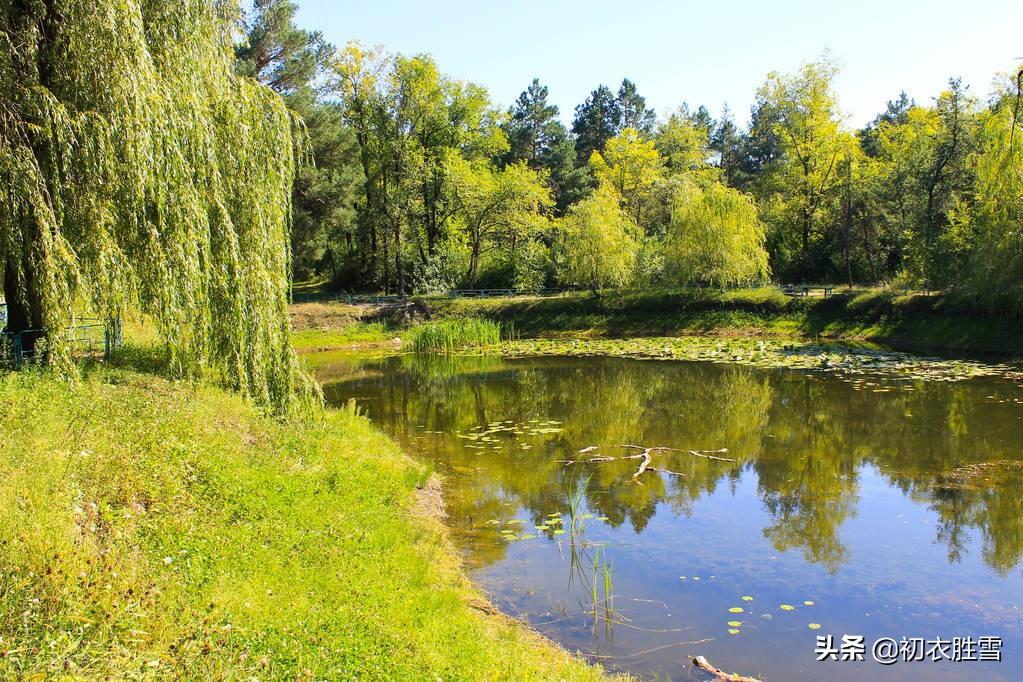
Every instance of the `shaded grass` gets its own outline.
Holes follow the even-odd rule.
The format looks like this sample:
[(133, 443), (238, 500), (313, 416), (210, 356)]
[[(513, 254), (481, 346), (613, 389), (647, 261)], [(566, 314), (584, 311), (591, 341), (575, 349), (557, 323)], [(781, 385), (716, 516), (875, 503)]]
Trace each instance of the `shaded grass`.
[(733, 291), (695, 290), (636, 292), (575, 293), (549, 298), (430, 300), (431, 313), (437, 318), (477, 316), (509, 324), (523, 337), (612, 337), (685, 335), (690, 334), (747, 335), (875, 341), (914, 351), (957, 351), (1023, 355), (1023, 319), (981, 307), (971, 300), (953, 295), (934, 296), (906, 295), (885, 288), (840, 292), (829, 298), (791, 298), (772, 288)]
[(237, 397), (203, 384), (176, 384), (125, 369), (91, 367), (74, 386), (40, 371), (0, 374), (0, 677), (263, 679), (597, 679), (599, 674), (518, 625), (483, 614), (470, 605), (480, 598), (467, 581), (437, 522), (408, 515), (424, 472), (353, 410), (315, 411), (299, 422), (284, 423), (265, 418)]

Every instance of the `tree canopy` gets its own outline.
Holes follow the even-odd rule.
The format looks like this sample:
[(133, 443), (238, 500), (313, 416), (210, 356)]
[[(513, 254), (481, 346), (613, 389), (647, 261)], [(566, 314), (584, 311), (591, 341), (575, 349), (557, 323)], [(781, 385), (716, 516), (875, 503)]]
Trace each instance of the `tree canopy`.
[(264, 404), (285, 404), (296, 376), (288, 342), (286, 311), (290, 277), (330, 279), (333, 288), (411, 294), (468, 286), (506, 287), (664, 285), (741, 286), (770, 277), (786, 283), (839, 280), (961, 290), (985, 305), (1018, 310), (1023, 277), (1020, 253), (1021, 77), (1017, 66), (986, 100), (954, 78), (931, 99), (917, 102), (898, 92), (869, 124), (851, 127), (835, 91), (838, 68), (827, 53), (789, 73), (767, 73), (744, 126), (726, 107), (716, 119), (703, 106), (683, 106), (658, 118), (632, 79), (594, 88), (564, 121), (541, 77), (531, 79), (510, 107), (498, 106), (484, 87), (447, 74), (430, 54), (403, 55), (353, 42), (339, 49), (297, 24), (292, 0), (186, 0), (182, 2), (50, 0), (6, 5), (0, 12), (0, 249), (9, 331), (19, 333), (55, 364), (70, 369), (67, 328), (83, 313), (112, 318), (131, 308), (157, 320), (175, 374), (212, 370)]
[(222, 374), (226, 381), (264, 405), (287, 406), (296, 376), (287, 315), (292, 184), (301, 142), (295, 120), (279, 96), (253, 80), (235, 76), (231, 38), (238, 15), (235, 5), (195, 0), (175, 2), (53, 0), (45, 3), (8, 3), (0, 14), (0, 214), (0, 251), (10, 331), (43, 330), (44, 351), (54, 364), (70, 369), (69, 328), (84, 309), (113, 319), (132, 306), (154, 317), (160, 329), (172, 371), (179, 374), (210, 368)]

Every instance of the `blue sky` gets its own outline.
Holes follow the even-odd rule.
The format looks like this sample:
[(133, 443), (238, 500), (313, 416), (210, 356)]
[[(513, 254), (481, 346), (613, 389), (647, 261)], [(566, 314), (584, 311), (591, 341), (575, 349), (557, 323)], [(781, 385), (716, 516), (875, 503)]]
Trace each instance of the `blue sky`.
[(1008, 71), (1023, 58), (1023, 0), (936, 1), (902, 0), (843, 2), (672, 2), (665, 0), (636, 2), (529, 0), (516, 2), (299, 0), (298, 22), (305, 28), (320, 30), (339, 47), (352, 39), (405, 54), (431, 53), (445, 74), (484, 85), (502, 108), (510, 104), (534, 76), (546, 84), (567, 123), (574, 108), (600, 82), (615, 86), (625, 77), (631, 78), (660, 116), (687, 100), (692, 105), (705, 104), (715, 115), (726, 101), (740, 121), (746, 121), (754, 92), (770, 70), (789, 71), (829, 49), (842, 69), (836, 87), (850, 124), (860, 125), (869, 120), (903, 89), (920, 102), (927, 102), (942, 89), (949, 76), (961, 76), (978, 96), (987, 96), (995, 73)]

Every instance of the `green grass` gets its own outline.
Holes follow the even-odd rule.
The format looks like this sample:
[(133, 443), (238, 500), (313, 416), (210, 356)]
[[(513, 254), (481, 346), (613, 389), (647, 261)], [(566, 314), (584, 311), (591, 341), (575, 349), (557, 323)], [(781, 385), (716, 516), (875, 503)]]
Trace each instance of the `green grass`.
[(623, 337), (691, 335), (753, 335), (811, 339), (822, 338), (881, 342), (912, 351), (959, 351), (1023, 355), (1023, 318), (980, 308), (969, 300), (950, 295), (937, 296), (907, 295), (888, 289), (871, 289), (846, 292), (838, 288), (831, 298), (791, 298), (772, 288), (734, 291), (694, 290), (637, 292), (576, 293), (548, 298), (428, 300), (435, 319), (475, 316), (511, 325), (521, 337)]
[(392, 326), (384, 322), (353, 322), (343, 328), (339, 329), (306, 329), (292, 332), (292, 342), (296, 350), (300, 352), (307, 352), (319, 350), (330, 350), (355, 345), (382, 343), (395, 338), (399, 334)]
[(410, 328), (403, 337), (406, 347), (413, 352), (449, 352), (471, 348), (482, 348), (499, 344), (501, 339), (501, 323), (474, 317), (459, 317), (441, 321), (424, 323)]
[(601, 675), (514, 622), (485, 614), (471, 605), (483, 603), (464, 575), (439, 523), (412, 514), (416, 486), (427, 474), (353, 410), (328, 411), (315, 408), (301, 421), (286, 423), (267, 418), (235, 396), (203, 384), (174, 383), (128, 369), (91, 368), (73, 385), (40, 371), (0, 374), (0, 678), (141, 679), (597, 679)]

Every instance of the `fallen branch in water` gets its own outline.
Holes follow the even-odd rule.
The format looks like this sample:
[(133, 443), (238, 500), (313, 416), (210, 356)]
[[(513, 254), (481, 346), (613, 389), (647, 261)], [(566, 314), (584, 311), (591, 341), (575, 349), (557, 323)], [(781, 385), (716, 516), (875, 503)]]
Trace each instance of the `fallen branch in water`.
[(642, 460), (636, 472), (634, 473), (632, 478), (635, 480), (644, 473), (652, 462), (651, 449), (648, 448), (644, 450), (641, 456)]
[(728, 448), (723, 448), (716, 450), (683, 450), (675, 448), (665, 447), (659, 447), (647, 448), (640, 446), (628, 444), (623, 444), (618, 447), (653, 451), (679, 452), (706, 459), (728, 462), (735, 462), (735, 460), (721, 457), (714, 456), (714, 455), (728, 453)]
[(648, 470), (651, 471), (667, 474), (679, 477), (686, 477), (686, 474), (670, 470), (659, 468), (652, 467), (648, 467)]
[(727, 458), (717, 457), (713, 456), (713, 454), (730, 452), (726, 447), (715, 451), (705, 451), (689, 450), (687, 453), (694, 456), (718, 461), (731, 462), (735, 463), (735, 460)]
[(684, 477), (682, 473), (664, 469), (660, 469), (650, 466), (650, 455), (654, 452), (676, 452), (683, 453), (702, 458), (719, 461), (734, 462), (734, 460), (715, 456), (715, 454), (726, 453), (730, 451), (726, 448), (722, 448), (718, 450), (709, 451), (699, 450), (682, 450), (663, 446), (646, 448), (641, 446), (629, 444), (623, 444), (618, 447), (633, 449), (638, 449), (643, 451), (640, 455), (623, 457), (623, 459), (643, 458), (644, 462), (633, 476), (634, 480), (645, 471), (654, 471)]
[(721, 682), (761, 682), (756, 678), (725, 672), (709, 663), (703, 656), (698, 656), (692, 659), (692, 664), (696, 667), (715, 676), (715, 678)]
[[(703, 450), (684, 450), (662, 446), (654, 447), (646, 447), (630, 444), (623, 444), (616, 447), (640, 450), (640, 454), (619, 456), (620, 457), (597, 455), (587, 459), (557, 460), (560, 464), (569, 465), (588, 463), (598, 463), (638, 459), (642, 461), (631, 479), (636, 480), (644, 473), (650, 471), (672, 475), (685, 478), (685, 474), (675, 471), (659, 468), (652, 466), (652, 455), (656, 452), (676, 452), (711, 460), (727, 462), (734, 462), (735, 460), (715, 456), (715, 455), (730, 452), (727, 448), (709, 451)], [(598, 450), (597, 446), (589, 446), (579, 451), (580, 455)]]

